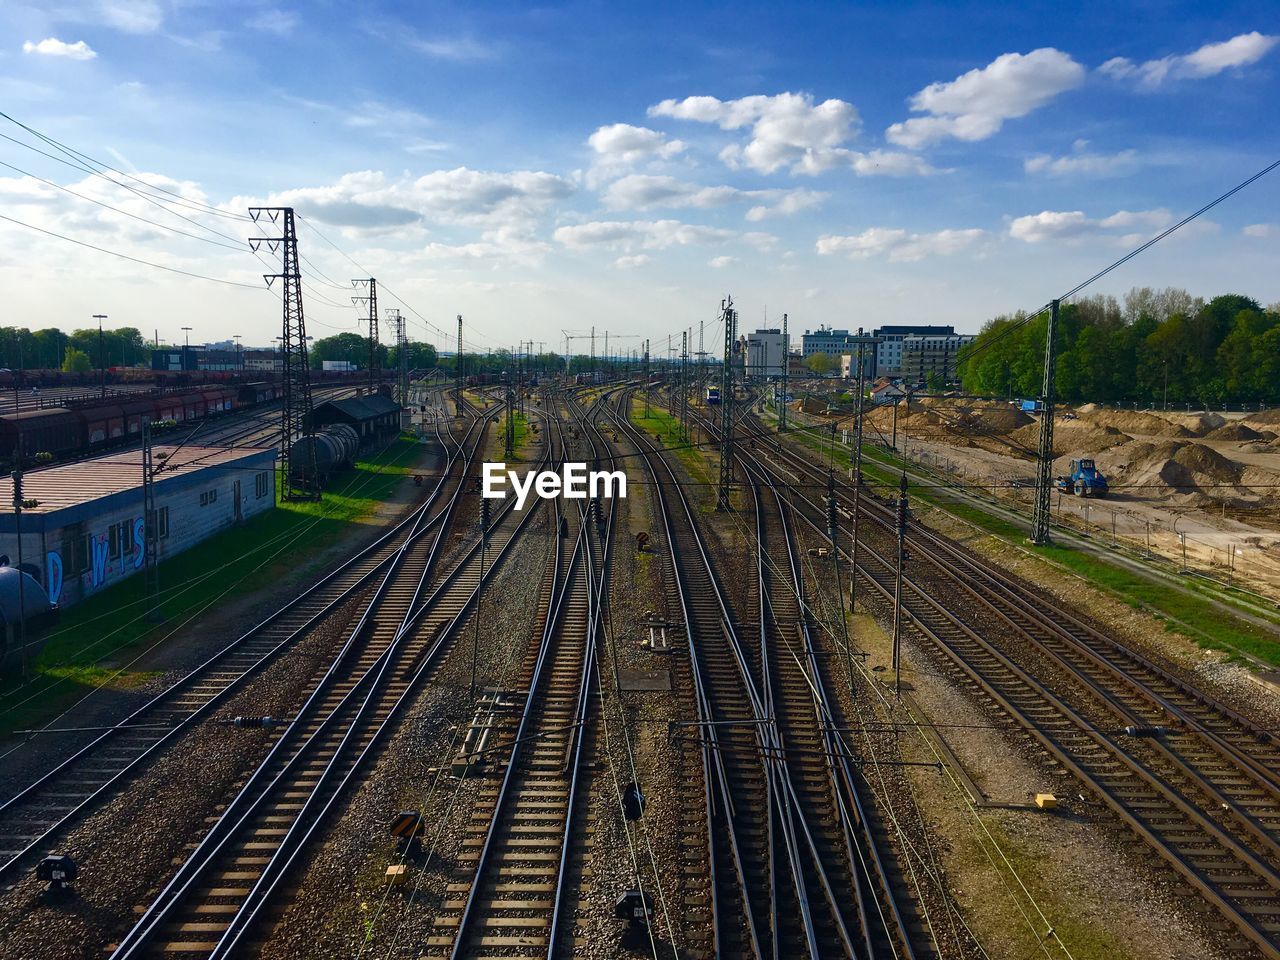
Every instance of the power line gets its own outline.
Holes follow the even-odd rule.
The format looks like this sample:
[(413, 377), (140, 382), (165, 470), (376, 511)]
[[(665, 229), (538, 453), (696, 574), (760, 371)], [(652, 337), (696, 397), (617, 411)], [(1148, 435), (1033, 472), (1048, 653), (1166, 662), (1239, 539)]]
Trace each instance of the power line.
[(0, 218), (16, 225), (84, 247), (142, 265), (188, 277), (226, 285), (258, 290), (263, 289), (260, 285), (212, 277), (181, 269), (167, 266), (118, 252), (29, 224), (0, 213)]

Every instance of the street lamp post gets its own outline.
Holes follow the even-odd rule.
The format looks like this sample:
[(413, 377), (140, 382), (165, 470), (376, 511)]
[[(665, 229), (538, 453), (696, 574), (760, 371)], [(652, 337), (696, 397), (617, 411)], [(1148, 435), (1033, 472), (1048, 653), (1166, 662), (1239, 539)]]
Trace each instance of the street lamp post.
[(98, 334), (100, 381), (100, 394), (103, 399), (106, 395), (105, 384), (105, 365), (104, 344), (103, 321), (109, 317), (106, 315), (96, 314), (92, 317), (98, 321)]

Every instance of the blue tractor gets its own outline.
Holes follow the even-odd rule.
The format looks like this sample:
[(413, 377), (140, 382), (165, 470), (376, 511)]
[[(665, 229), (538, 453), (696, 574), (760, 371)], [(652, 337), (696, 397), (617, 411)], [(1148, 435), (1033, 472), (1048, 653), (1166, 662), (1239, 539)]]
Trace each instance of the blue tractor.
[(1055, 478), (1055, 486), (1061, 491), (1083, 497), (1104, 498), (1108, 492), (1108, 484), (1106, 479), (1097, 469), (1093, 459), (1072, 459), (1070, 463), (1068, 476), (1059, 476)]

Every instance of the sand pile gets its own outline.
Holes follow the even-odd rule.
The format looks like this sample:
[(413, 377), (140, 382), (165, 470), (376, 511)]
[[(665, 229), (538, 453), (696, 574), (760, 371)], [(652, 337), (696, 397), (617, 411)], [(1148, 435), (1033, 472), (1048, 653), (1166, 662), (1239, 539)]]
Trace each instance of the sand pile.
[(1245, 423), (1260, 425), (1271, 425), (1280, 424), (1280, 408), (1276, 408), (1249, 414), (1244, 420)]
[[(1127, 442), (1130, 438), (1120, 430), (1112, 426), (1102, 427), (1083, 420), (1056, 422), (1054, 428), (1054, 448), (1056, 457), (1070, 452), (1075, 456), (1092, 456), (1099, 452)], [(1010, 439), (1020, 445), (1034, 449), (1038, 448), (1040, 428), (1039, 422), (1026, 425), (1010, 433)]]
[(1254, 441), (1262, 439), (1262, 434), (1241, 422), (1231, 422), (1218, 427), (1204, 434), (1204, 439), (1209, 440), (1236, 441)]
[(1134, 495), (1145, 497), (1158, 496), (1162, 493), (1177, 494), (1205, 494), (1217, 498), (1234, 496), (1244, 473), (1243, 466), (1200, 443), (1172, 444), (1153, 444), (1145, 456), (1140, 448), (1125, 452), (1133, 455), (1127, 467), (1118, 472), (1124, 487), (1131, 488)]
[(1203, 436), (1210, 431), (1221, 427), (1228, 422), (1226, 418), (1217, 413), (1211, 412), (1188, 413), (1162, 412), (1157, 416), (1175, 425), (1183, 426), (1192, 434), (1196, 436)]
[(1080, 418), (1099, 427), (1113, 427), (1130, 434), (1170, 437), (1190, 437), (1196, 434), (1185, 426), (1173, 423), (1159, 416), (1139, 411), (1109, 410), (1099, 410), (1084, 412), (1085, 408), (1081, 408)]

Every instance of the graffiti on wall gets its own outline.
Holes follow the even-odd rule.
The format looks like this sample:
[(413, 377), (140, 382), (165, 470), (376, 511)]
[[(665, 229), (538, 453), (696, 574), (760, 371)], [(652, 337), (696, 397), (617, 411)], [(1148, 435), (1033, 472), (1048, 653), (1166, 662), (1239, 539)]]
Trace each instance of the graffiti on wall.
[(61, 594), (63, 583), (63, 562), (59, 553), (50, 550), (46, 557), (46, 577), (47, 595), (50, 603), (57, 603)]
[(90, 536), (89, 541), (91, 552), (91, 565), (90, 570), (92, 587), (96, 589), (104, 584), (106, 580), (108, 553), (108, 536), (104, 534), (99, 536)]

